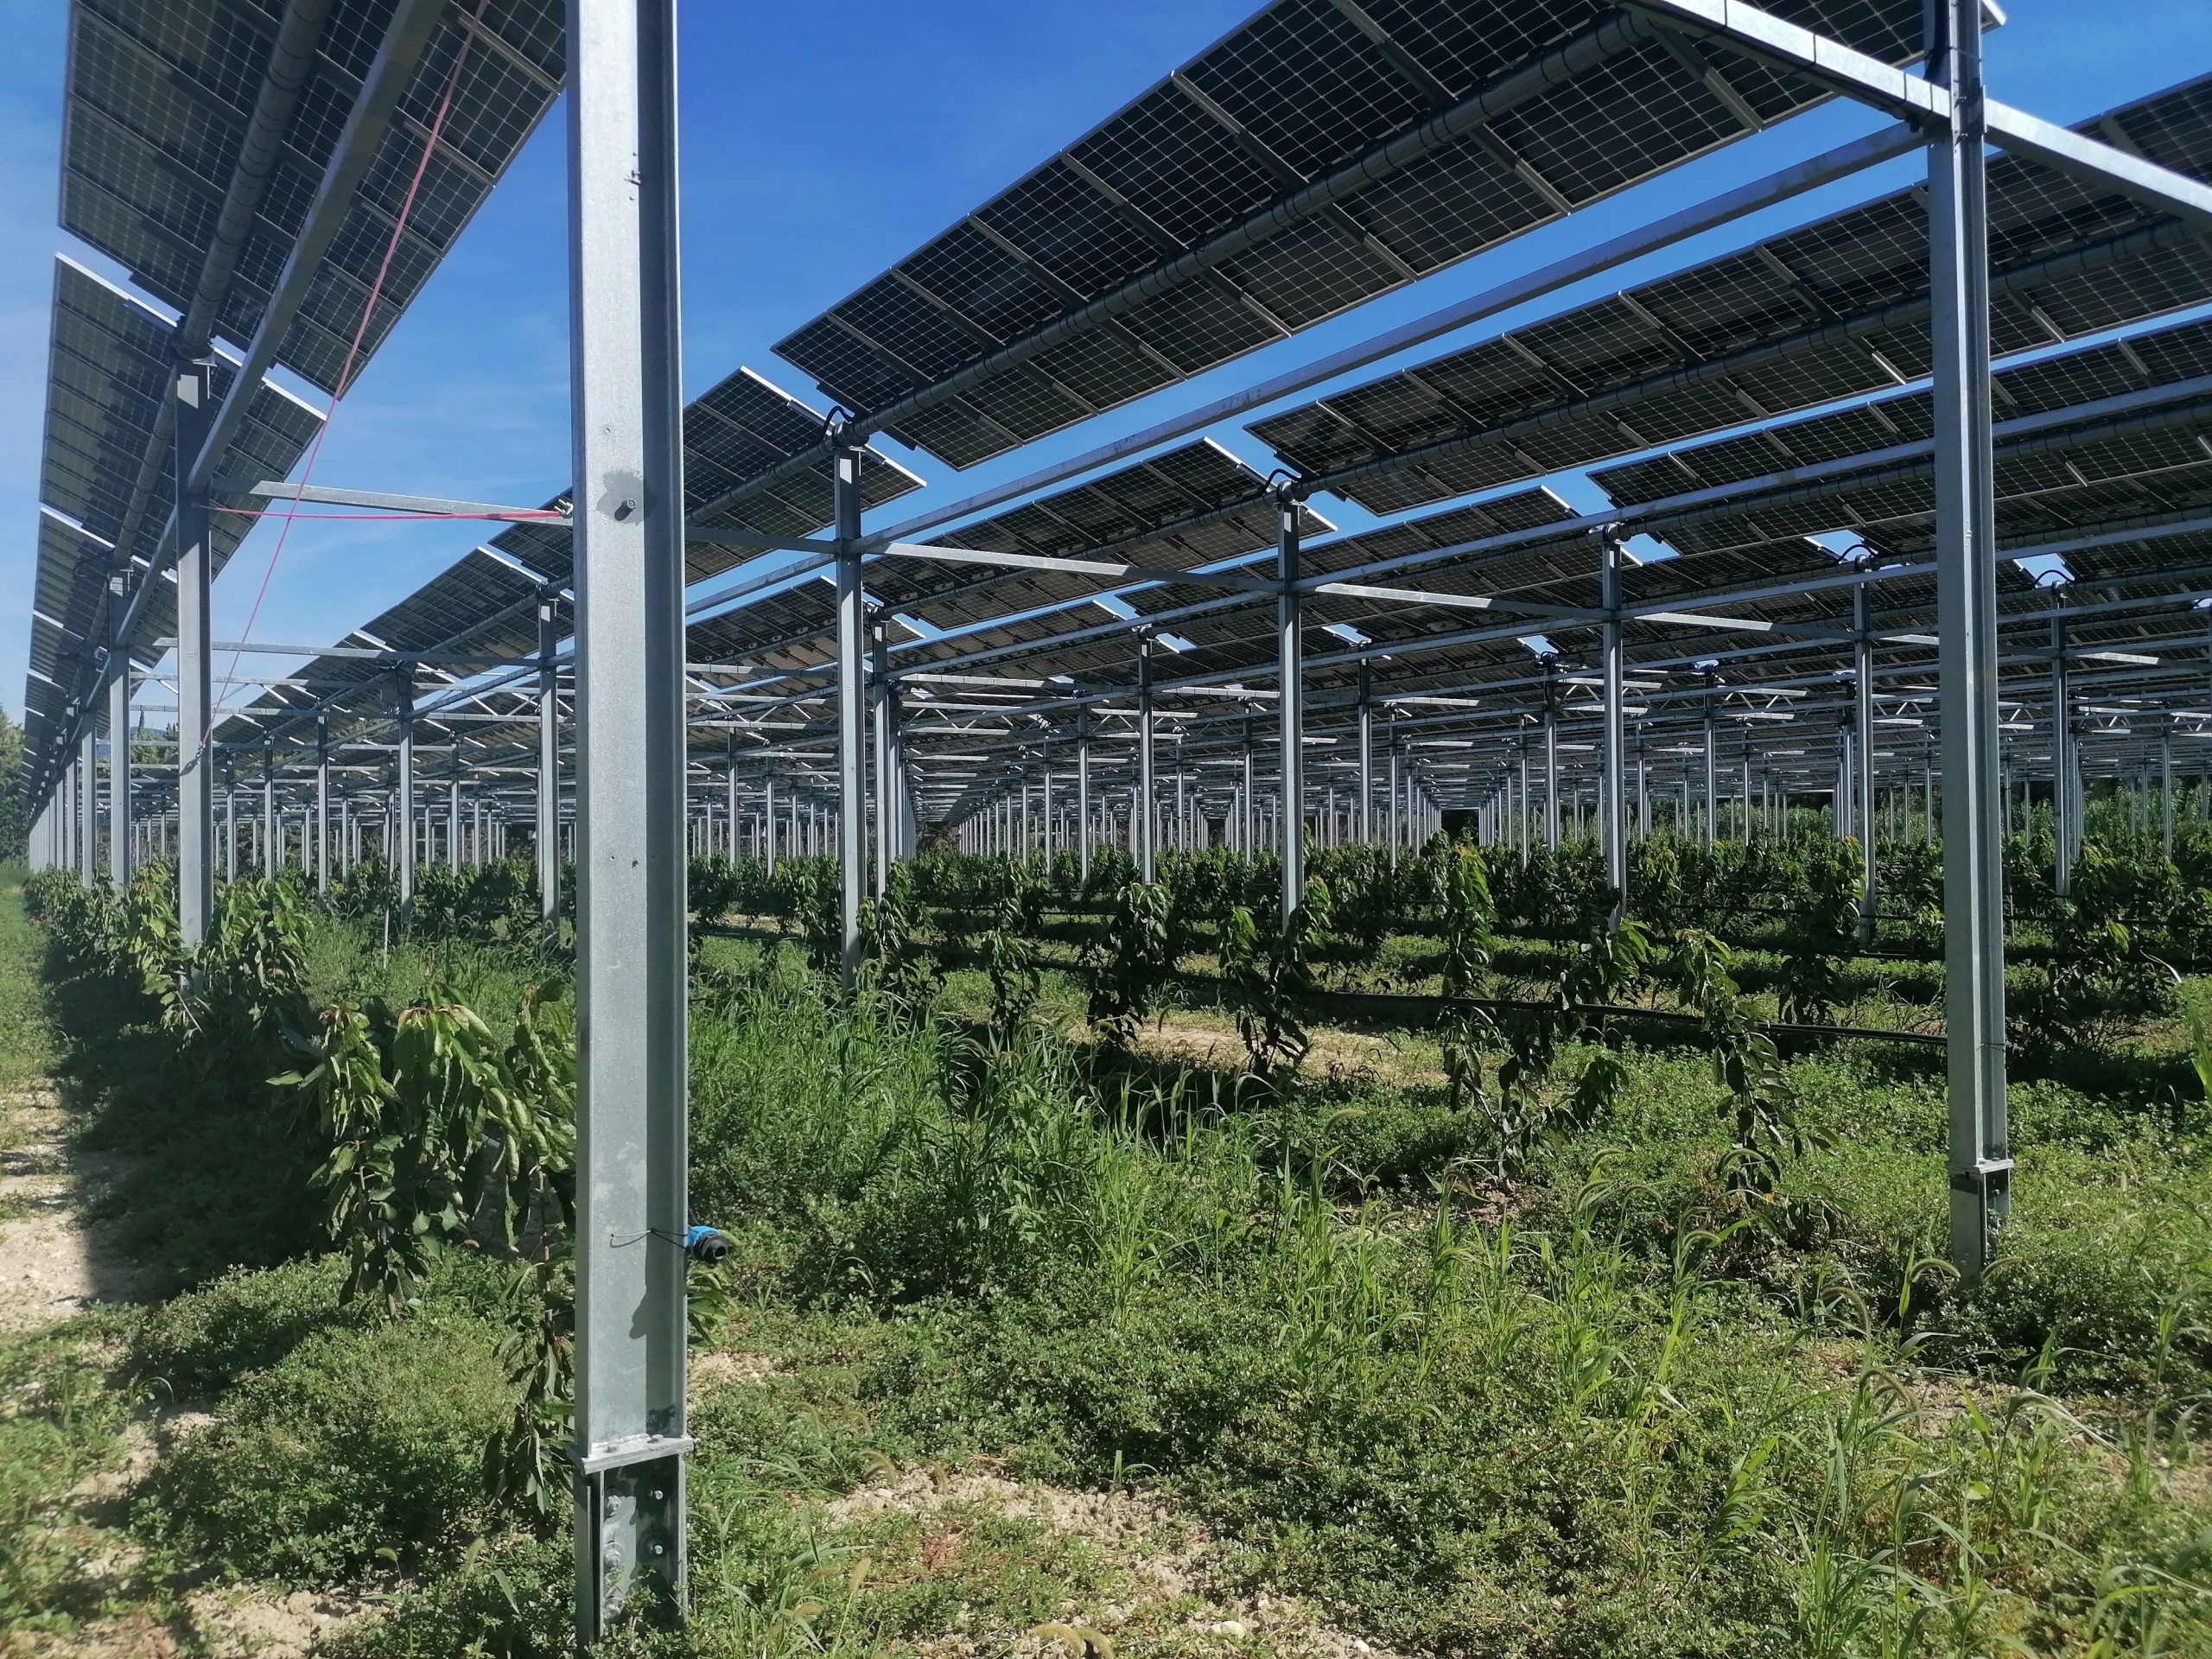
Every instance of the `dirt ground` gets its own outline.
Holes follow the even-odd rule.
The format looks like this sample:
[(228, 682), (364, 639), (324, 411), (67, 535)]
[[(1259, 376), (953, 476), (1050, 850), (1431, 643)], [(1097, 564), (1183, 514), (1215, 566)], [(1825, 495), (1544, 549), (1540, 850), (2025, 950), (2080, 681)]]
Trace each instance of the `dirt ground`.
[[(131, 1300), (146, 1277), (117, 1247), (113, 1225), (82, 1219), (90, 1198), (120, 1171), (125, 1160), (113, 1154), (87, 1154), (68, 1145), (67, 1115), (50, 1090), (37, 1088), (0, 1098), (0, 1336), (26, 1334), (64, 1321), (97, 1304)], [(137, 1611), (86, 1624), (73, 1632), (0, 1632), (0, 1659), (167, 1659), (186, 1653), (213, 1659), (305, 1659), (317, 1638), (359, 1614), (356, 1607), (340, 1599), (304, 1592), (283, 1595), (208, 1587), (189, 1592), (168, 1619)], [(155, 1465), (162, 1446), (207, 1420), (202, 1414), (170, 1409), (130, 1426), (122, 1465), (89, 1477), (69, 1495), (79, 1514), (111, 1509)], [(137, 1560), (137, 1552), (119, 1532), (111, 1548), (79, 1563), (87, 1580), (122, 1581)]]
[(141, 1276), (113, 1246), (111, 1229), (82, 1222), (79, 1214), (89, 1188), (114, 1173), (114, 1160), (69, 1155), (66, 1147), (64, 1114), (49, 1091), (31, 1090), (0, 1102), (0, 1333), (29, 1332), (67, 1319), (98, 1300), (129, 1300)]

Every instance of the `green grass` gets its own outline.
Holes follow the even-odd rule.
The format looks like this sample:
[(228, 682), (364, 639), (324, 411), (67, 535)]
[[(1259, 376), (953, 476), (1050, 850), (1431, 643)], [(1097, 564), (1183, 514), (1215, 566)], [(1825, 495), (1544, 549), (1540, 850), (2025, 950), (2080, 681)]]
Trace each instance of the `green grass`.
[(37, 931), (24, 912), (22, 901), (22, 867), (0, 867), (0, 1096), (15, 1092), (48, 1076), (56, 1052), (47, 1010), (45, 989), (41, 978)]
[[(1011, 1649), (1039, 1626), (1096, 1624), (1127, 1652), (1267, 1651), (1194, 1624), (1189, 1601), (1150, 1592), (1127, 1550), (981, 1498), (836, 1506), (926, 1468), (1152, 1496), (1217, 1536), (1205, 1589), (1219, 1599), (1294, 1592), (1366, 1639), (1441, 1656), (2133, 1656), (2212, 1651), (2212, 1488), (2195, 1418), (2212, 1380), (2212, 1221), (2201, 1198), (2212, 1155), (2202, 1102), (2044, 1079), (2014, 1084), (2017, 1214), (1993, 1273), (1969, 1291), (1941, 1266), (1942, 1093), (1929, 1058), (1847, 1044), (1791, 1062), (1821, 1146), (1785, 1171), (1817, 1222), (1796, 1236), (1738, 1224), (1720, 1170), (1729, 1109), (1703, 1055), (1630, 1049), (1626, 1090), (1588, 1131), (1545, 1141), (1505, 1179), (1487, 1118), (1446, 1104), (1425, 1033), (1274, 1091), (1154, 1053), (1109, 1065), (1047, 1032), (1002, 1052), (969, 1036), (988, 995), (972, 969), (950, 976), (939, 1025), (909, 1033), (828, 1007), (790, 950), (716, 939), (702, 950), (691, 1025), (693, 1211), (737, 1241), (698, 1352), (745, 1357), (694, 1414), (691, 1655)], [(155, 1038), (82, 983), (58, 987), (58, 1069), (83, 1098), (91, 1136), (150, 1149), (165, 1178), (130, 1198), (175, 1259), (172, 1294), (95, 1351), (89, 1334), (9, 1349), (26, 1405), (0, 1424), (15, 1514), (48, 1513), (137, 1402), (192, 1402), (214, 1419), (143, 1484), (124, 1521), (149, 1563), (130, 1593), (157, 1606), (201, 1563), (250, 1583), (370, 1586), (385, 1611), (337, 1643), (351, 1658), (557, 1651), (567, 1622), (567, 1539), (534, 1536), (489, 1507), (474, 1455), (513, 1402), (494, 1350), (514, 1313), (494, 1268), (456, 1252), (396, 1317), (343, 1306), (301, 1183), (312, 1141), (262, 1088), (162, 1074)], [(446, 984), (499, 1022), (550, 968), (523, 952), (398, 947), (319, 923), (309, 951), (317, 995), (402, 998)], [(16, 1569), (18, 1618), (69, 1619), (99, 1611), (60, 1553)], [(1080, 982), (1056, 972), (1039, 1023), (1078, 1032)], [(1428, 946), (1393, 941), (1387, 966), (1410, 974)]]

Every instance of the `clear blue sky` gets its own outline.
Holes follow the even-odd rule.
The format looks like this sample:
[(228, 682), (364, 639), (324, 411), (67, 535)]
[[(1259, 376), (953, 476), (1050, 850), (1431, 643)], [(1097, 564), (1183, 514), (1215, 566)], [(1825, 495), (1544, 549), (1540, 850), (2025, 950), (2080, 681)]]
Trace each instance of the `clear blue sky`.
[[(811, 385), (770, 352), (771, 343), (923, 242), (1218, 36), (1255, 8), (1241, 0), (855, 0), (831, 10), (683, 0), (682, 5), (685, 383), (695, 393), (742, 363), (817, 402)], [(315, 474), (319, 482), (535, 503), (568, 483), (563, 111), (557, 107), (337, 413)], [(20, 0), (9, 8), (12, 50), (0, 59), (0, 376), (17, 391), (0, 411), (0, 704), (20, 717), (32, 583), (53, 254), (65, 251), (111, 276), (122, 275), (57, 229), (58, 148), (66, 7), (62, 0)], [(1057, 440), (963, 474), (907, 455), (941, 499), (963, 494), (1368, 334), (1878, 124), (1866, 111), (1834, 105), (1439, 277)], [(1995, 94), (2056, 120), (2075, 119), (2212, 67), (2212, 4), (2206, 0), (2020, 0), (1988, 48)], [(294, 530), (253, 635), (258, 640), (322, 644), (363, 622), (467, 550), (467, 527), (301, 522)], [(1611, 279), (1604, 287), (1693, 262), (1757, 231), (1802, 221), (1910, 181), (1908, 164), (1870, 175)], [(215, 636), (236, 638), (265, 569), (276, 531), (264, 524), (245, 544), (215, 590)], [(1214, 435), (1263, 471), (1270, 457), (1249, 435), (1230, 427)]]

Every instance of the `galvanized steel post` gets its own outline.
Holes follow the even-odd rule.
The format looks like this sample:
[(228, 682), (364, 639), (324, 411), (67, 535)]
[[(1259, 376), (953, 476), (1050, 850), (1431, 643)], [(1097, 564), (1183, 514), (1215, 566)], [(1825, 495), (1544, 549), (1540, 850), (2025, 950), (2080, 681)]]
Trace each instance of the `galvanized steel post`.
[(397, 896), (403, 912), (411, 905), (415, 889), (415, 787), (413, 690), (409, 672), (403, 668), (395, 675), (393, 693), (397, 741), (397, 806), (393, 837), (397, 877)]
[(1930, 229), (1940, 708), (1944, 779), (1945, 978), (1949, 1101), (1950, 1259), (1967, 1280), (1977, 1278), (1987, 1262), (1993, 1235), (2009, 1212), (2010, 1160), (2005, 1084), (2002, 841), (1994, 792), (1999, 758), (1994, 507), (1980, 0), (1936, 0), (1928, 62), (1929, 77), (1951, 92), (1949, 120), (1930, 129), (1928, 207)]
[(1613, 894), (1610, 914), (1611, 926), (1619, 928), (1627, 914), (1627, 863), (1624, 825), (1626, 789), (1623, 627), (1620, 617), (1622, 543), (1609, 533), (1600, 537), (1600, 606), (1605, 619), (1602, 626), (1603, 727), (1600, 828), (1606, 879)]
[(640, 1595), (680, 1607), (685, 1583), (685, 1300), (687, 1014), (683, 469), (681, 444), (674, 0), (569, 0), (569, 138), (575, 530), (578, 989), (577, 1621), (580, 1645), (597, 1640)]
[(209, 524), (207, 495), (189, 488), (190, 474), (205, 440), (211, 415), (210, 365), (196, 361), (179, 367), (171, 384), (175, 406), (174, 451), (177, 626), (178, 712), (177, 785), (180, 943), (187, 951), (197, 950), (207, 935), (213, 909), (213, 750), (212, 745)]
[(836, 534), (835, 621), (837, 668), (837, 738), (840, 915), (842, 937), (841, 980), (848, 995), (857, 988), (862, 957), (861, 904), (867, 845), (866, 747), (868, 740), (864, 663), (865, 646), (861, 555), (856, 545), (861, 523), (860, 491), (862, 446), (840, 441), (835, 444), (833, 498)]
[(1878, 891), (1878, 868), (1874, 801), (1874, 715), (1872, 655), (1867, 583), (1861, 582), (1853, 589), (1855, 679), (1853, 709), (1857, 738), (1854, 827), (1861, 843), (1861, 888), (1859, 931), (1861, 944), (1871, 944), (1874, 935)]
[(109, 675), (109, 773), (110, 877), (119, 893), (130, 886), (133, 862), (130, 742), (129, 723), (133, 670), (119, 630), (126, 607), (126, 573), (119, 571), (110, 575), (110, 628), (106, 671)]
[(318, 893), (327, 895), (329, 885), (331, 855), (329, 816), (330, 781), (329, 717), (326, 713), (316, 717), (316, 766), (315, 817), (315, 849), (314, 865)]
[(1286, 925), (1302, 901), (1305, 885), (1302, 643), (1302, 600), (1296, 585), (1300, 578), (1300, 504), (1296, 488), (1287, 482), (1274, 491), (1277, 517), (1277, 618), (1280, 728), (1281, 743), (1280, 843), (1281, 916)]
[(560, 820), (559, 727), (557, 705), (556, 630), (558, 598), (556, 590), (549, 585), (539, 589), (537, 601), (538, 753), (536, 791), (535, 855), (538, 881), (540, 922), (549, 931), (557, 927), (559, 910)]
[(1136, 803), (1131, 816), (1138, 880), (1149, 884), (1156, 879), (1156, 826), (1152, 673), (1152, 637), (1149, 628), (1138, 629), (1138, 773)]

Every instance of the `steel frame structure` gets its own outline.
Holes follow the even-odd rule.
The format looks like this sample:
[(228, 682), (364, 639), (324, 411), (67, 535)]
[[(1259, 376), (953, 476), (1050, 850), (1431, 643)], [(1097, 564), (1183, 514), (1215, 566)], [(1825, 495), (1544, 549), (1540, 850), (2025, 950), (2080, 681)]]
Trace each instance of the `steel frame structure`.
[[(563, 850), (576, 861), (579, 1001), (578, 1630), (588, 1640), (645, 1593), (680, 1607), (683, 1592), (684, 874), (690, 850), (835, 856), (846, 985), (859, 974), (866, 893), (918, 846), (909, 814), (978, 851), (1072, 854), (1087, 880), (1098, 849), (1119, 842), (1151, 880), (1162, 850), (1216, 837), (1249, 853), (1274, 836), (1286, 919), (1302, 899), (1308, 843), (1408, 847), (1455, 810), (1492, 845), (1554, 845), (1588, 795), (1617, 921), (1628, 906), (1629, 847), (1672, 789), (1681, 826), (1749, 836), (1791, 795), (1825, 795), (1863, 849), (1861, 921), (1870, 938), (1881, 891), (1874, 834), (1885, 801), (1943, 813), (1951, 1259), (1975, 1275), (2009, 1207), (2000, 863), (2013, 781), (2049, 780), (2065, 880), (2088, 772), (2156, 789), (2171, 842), (2177, 739), (2212, 741), (2212, 486), (2186, 448), (2212, 458), (2212, 346), (2162, 317), (2212, 297), (2195, 245), (2212, 224), (2212, 188), (2126, 138), (2060, 130), (1987, 96), (1978, 0), (1938, 0), (1918, 67), (1887, 60), (1734, 0), (1624, 0), (1615, 20), (1468, 98), (1431, 85), (1419, 125), (1307, 178), (1248, 134), (1248, 155), (1282, 175), (1271, 207), (1179, 252), (1157, 223), (1160, 264), (910, 389), (830, 418), (743, 475), (686, 488), (690, 420), (678, 397), (674, 0), (567, 0), (575, 490), (541, 507), (448, 501), (220, 470), (444, 12), (438, 0), (401, 0), (252, 339), (234, 367), (210, 355), (216, 297), (236, 268), (235, 233), (209, 251), (89, 632), (73, 637), (65, 709), (35, 758), (33, 856), (92, 873), (105, 823), (111, 879), (174, 842), (185, 943), (205, 938), (218, 862), (237, 868), (237, 822), (216, 823), (217, 767), (261, 756), (263, 868), (283, 861), (293, 829), (319, 884), (358, 863), (378, 821), (405, 897), (442, 842), (438, 806), (417, 807), (422, 757), (443, 753), (442, 857), (481, 861), (529, 826), (545, 925), (557, 929)], [(1370, 181), (1476, 135), (1543, 85), (1659, 41), (1750, 130), (1763, 124), (1728, 63), (1859, 101), (1897, 124), (1384, 333), (1027, 474), (870, 532), (864, 516), (906, 486), (868, 435), (906, 430), (1096, 332), (1124, 331), (1146, 296), (1222, 275), (1288, 224), (1338, 219)], [(1926, 160), (1924, 292), (1853, 315), (1786, 265), (1778, 280), (1810, 316), (1750, 346), (1704, 354), (1630, 295), (1674, 360), (1594, 387), (1510, 331), (1495, 338), (1560, 398), (1516, 415), (1459, 409), (1462, 429), (1267, 477), (1184, 440), (1324, 386), (1330, 418), (1370, 391), (1346, 377), (1916, 150)], [(314, 659), (215, 730), (207, 620), (211, 505), (224, 495), (503, 518), (495, 592), (423, 638), (255, 650)], [(1994, 252), (1991, 145), (2139, 216)], [(2119, 321), (2125, 385), (2041, 312), (2050, 285), (2160, 259), (2164, 287)], [(284, 79), (336, 0), (292, 0), (222, 213), (234, 232), (266, 187)], [(1763, 408), (1739, 377), (1844, 345), (1866, 349), (1900, 389)], [(173, 769), (133, 767), (127, 728), (149, 652), (174, 640), (178, 736)], [(1308, 504), (1421, 474), (1427, 500), (1465, 504), (1337, 537)], [(1582, 429), (1611, 505), (1580, 515), (1539, 488), (1573, 422)], [(1656, 439), (1631, 427), (1652, 397), (1722, 390), (1750, 410)], [(1871, 345), (1902, 327), (1926, 330), (1926, 357), (1907, 372)], [(2047, 594), (2016, 573), (2038, 554), (2076, 563), (2077, 581)], [(2000, 496), (1999, 467), (2073, 467), (2070, 480)], [(759, 524), (728, 514), (810, 481), (820, 494)], [(1999, 346), (1992, 320), (2042, 314), (2050, 340)], [(1578, 207), (1516, 156), (1510, 169), (1562, 215)], [(1823, 563), (1812, 536), (1850, 530), (1862, 547)], [(175, 636), (147, 628), (174, 567)], [(1746, 431), (1781, 453), (1753, 466), (1728, 447)], [(1452, 405), (1432, 361), (1396, 372)], [(1510, 451), (1513, 464), (1471, 482), (1470, 457)], [(101, 719), (111, 760), (105, 817), (98, 781)]]

